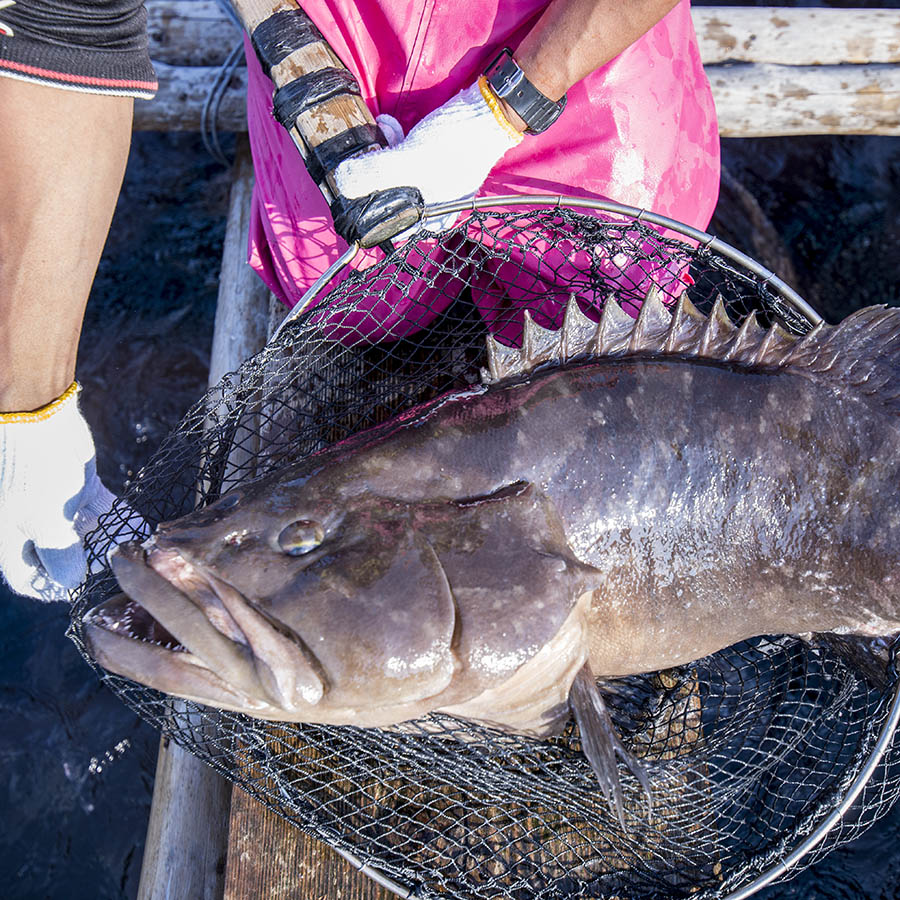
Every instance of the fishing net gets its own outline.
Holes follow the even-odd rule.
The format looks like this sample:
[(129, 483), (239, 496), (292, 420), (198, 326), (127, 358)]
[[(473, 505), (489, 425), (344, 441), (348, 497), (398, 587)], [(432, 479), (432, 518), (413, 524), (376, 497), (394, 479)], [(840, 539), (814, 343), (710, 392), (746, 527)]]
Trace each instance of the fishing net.
[[(750, 640), (680, 668), (629, 679), (609, 701), (619, 733), (651, 777), (653, 811), (631, 773), (620, 770), (626, 801), (624, 830), (600, 793), (573, 726), (559, 738), (540, 741), (506, 734), (439, 714), (398, 731), (269, 723), (166, 696), (95, 667), (84, 648), (82, 614), (118, 590), (103, 560), (111, 542), (131, 535), (130, 507), (155, 525), (209, 503), (228, 490), (449, 390), (479, 381), (488, 333), (513, 346), (522, 339), (524, 308), (544, 327), (558, 328), (570, 296), (590, 318), (611, 301), (634, 315), (651, 285), (671, 304), (684, 291), (701, 311), (709, 311), (718, 295), (736, 324), (752, 312), (799, 334), (809, 329), (814, 313), (766, 270), (707, 236), (611, 205), (591, 210), (536, 203), (526, 207), (481, 207), (440, 236), (409, 241), (366, 268), (341, 270), (262, 352), (217, 384), (192, 408), (88, 541), (94, 573), (72, 603), (71, 636), (102, 678), (134, 711), (282, 816), (383, 874), (382, 881), (404, 896), (484, 898), (722, 898), (750, 884), (822, 826), (871, 756), (891, 709), (891, 692), (873, 689), (831, 649), (781, 635)], [(900, 756), (891, 745), (856, 803), (802, 862), (807, 865), (835, 846), (854, 837), (886, 812), (900, 789)]]

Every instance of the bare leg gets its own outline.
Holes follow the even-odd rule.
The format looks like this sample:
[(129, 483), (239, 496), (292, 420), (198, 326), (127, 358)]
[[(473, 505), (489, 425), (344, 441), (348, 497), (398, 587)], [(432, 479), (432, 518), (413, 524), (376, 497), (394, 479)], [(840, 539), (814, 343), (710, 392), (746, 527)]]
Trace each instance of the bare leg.
[(0, 412), (28, 410), (42, 406), (60, 395), (73, 380), (77, 347), (87, 298), (94, 278), (121, 185), (130, 144), (133, 99), (81, 93), (0, 77), (0, 113), (4, 122), (0, 134), (0, 388)]

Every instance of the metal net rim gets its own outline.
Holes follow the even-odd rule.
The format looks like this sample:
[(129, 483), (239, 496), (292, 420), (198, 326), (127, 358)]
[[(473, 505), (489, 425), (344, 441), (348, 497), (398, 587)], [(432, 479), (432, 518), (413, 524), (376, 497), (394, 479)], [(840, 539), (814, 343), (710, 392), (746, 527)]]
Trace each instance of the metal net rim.
[[(573, 207), (612, 213), (641, 222), (659, 226), (695, 241), (704, 248), (720, 254), (760, 277), (765, 286), (772, 289), (804, 316), (812, 328), (823, 321), (821, 316), (792, 288), (775, 273), (741, 251), (715, 236), (676, 220), (648, 210), (611, 201), (565, 195), (533, 194), (529, 195), (501, 195), (446, 202), (427, 207), (422, 222), (460, 212), (530, 206), (545, 208)], [(347, 249), (312, 285), (274, 331), (268, 343), (273, 342), (284, 328), (308, 311), (337, 274), (350, 265), (362, 248), (358, 241), (349, 245)]]

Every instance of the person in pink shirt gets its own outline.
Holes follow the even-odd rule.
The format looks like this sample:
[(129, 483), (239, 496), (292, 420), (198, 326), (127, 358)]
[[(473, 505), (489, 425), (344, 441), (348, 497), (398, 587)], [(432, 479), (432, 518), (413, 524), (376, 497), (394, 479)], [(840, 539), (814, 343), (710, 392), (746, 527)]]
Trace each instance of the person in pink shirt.
[[(387, 130), (408, 135), (389, 149), (340, 164), (336, 174), (343, 195), (353, 197), (394, 186), (411, 185), (420, 188), (426, 203), (499, 195), (548, 193), (607, 199), (662, 214), (702, 230), (708, 225), (719, 193), (719, 140), (711, 92), (699, 56), (688, 0), (638, 0), (626, 3), (609, 0), (473, 0), (464, 7), (427, 0), (391, 3), (374, 0), (331, 0), (305, 9), (329, 43), (357, 78), (362, 96)], [(292, 307), (347, 246), (333, 229), (328, 205), (308, 175), (286, 131), (272, 117), (273, 88), (248, 44), (248, 121), (256, 176), (249, 261), (280, 300)], [(478, 77), (502, 49), (511, 47), (514, 65), (549, 102), (566, 97), (566, 108), (546, 130), (528, 134), (528, 124), (500, 97), (500, 117), (493, 113)], [(352, 328), (370, 340), (404, 336), (427, 323), (420, 310), (430, 299), (420, 294), (416, 310), (400, 294), (363, 310), (352, 321)], [(354, 265), (368, 265), (379, 251), (361, 255)], [(490, 322), (495, 312), (486, 300), (481, 309)], [(425, 264), (440, 265), (433, 253)]]

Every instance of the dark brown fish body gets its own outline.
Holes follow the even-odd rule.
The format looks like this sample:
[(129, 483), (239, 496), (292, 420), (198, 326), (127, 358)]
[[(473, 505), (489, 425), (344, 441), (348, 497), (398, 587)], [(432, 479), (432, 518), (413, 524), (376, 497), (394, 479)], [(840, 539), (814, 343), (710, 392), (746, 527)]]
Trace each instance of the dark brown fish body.
[[(650, 671), (694, 660), (754, 634), (822, 632), (880, 635), (900, 630), (900, 531), (897, 375), (900, 336), (898, 310), (866, 310), (854, 321), (804, 340), (727, 325), (719, 308), (708, 321), (683, 304), (672, 318), (652, 297), (638, 323), (614, 315), (598, 329), (571, 307), (561, 334), (528, 327), (522, 354), (491, 343), (489, 385), (440, 399), (384, 428), (241, 489), (230, 499), (161, 528), (145, 547), (125, 547), (114, 566), (122, 586), (202, 661), (186, 669), (171, 662), (179, 654), (146, 645), (139, 660), (132, 635), (110, 637), (116, 610), (95, 612), (87, 633), (101, 664), (165, 690), (269, 718), (389, 725), (438, 708), (532, 734), (558, 727), (571, 685), (586, 661), (598, 678)], [(188, 638), (156, 611), (190, 596), (218, 635)], [(223, 636), (231, 643), (229, 668), (217, 666)], [(255, 638), (252, 616), (272, 632)], [(578, 360), (599, 347), (601, 357)]]

